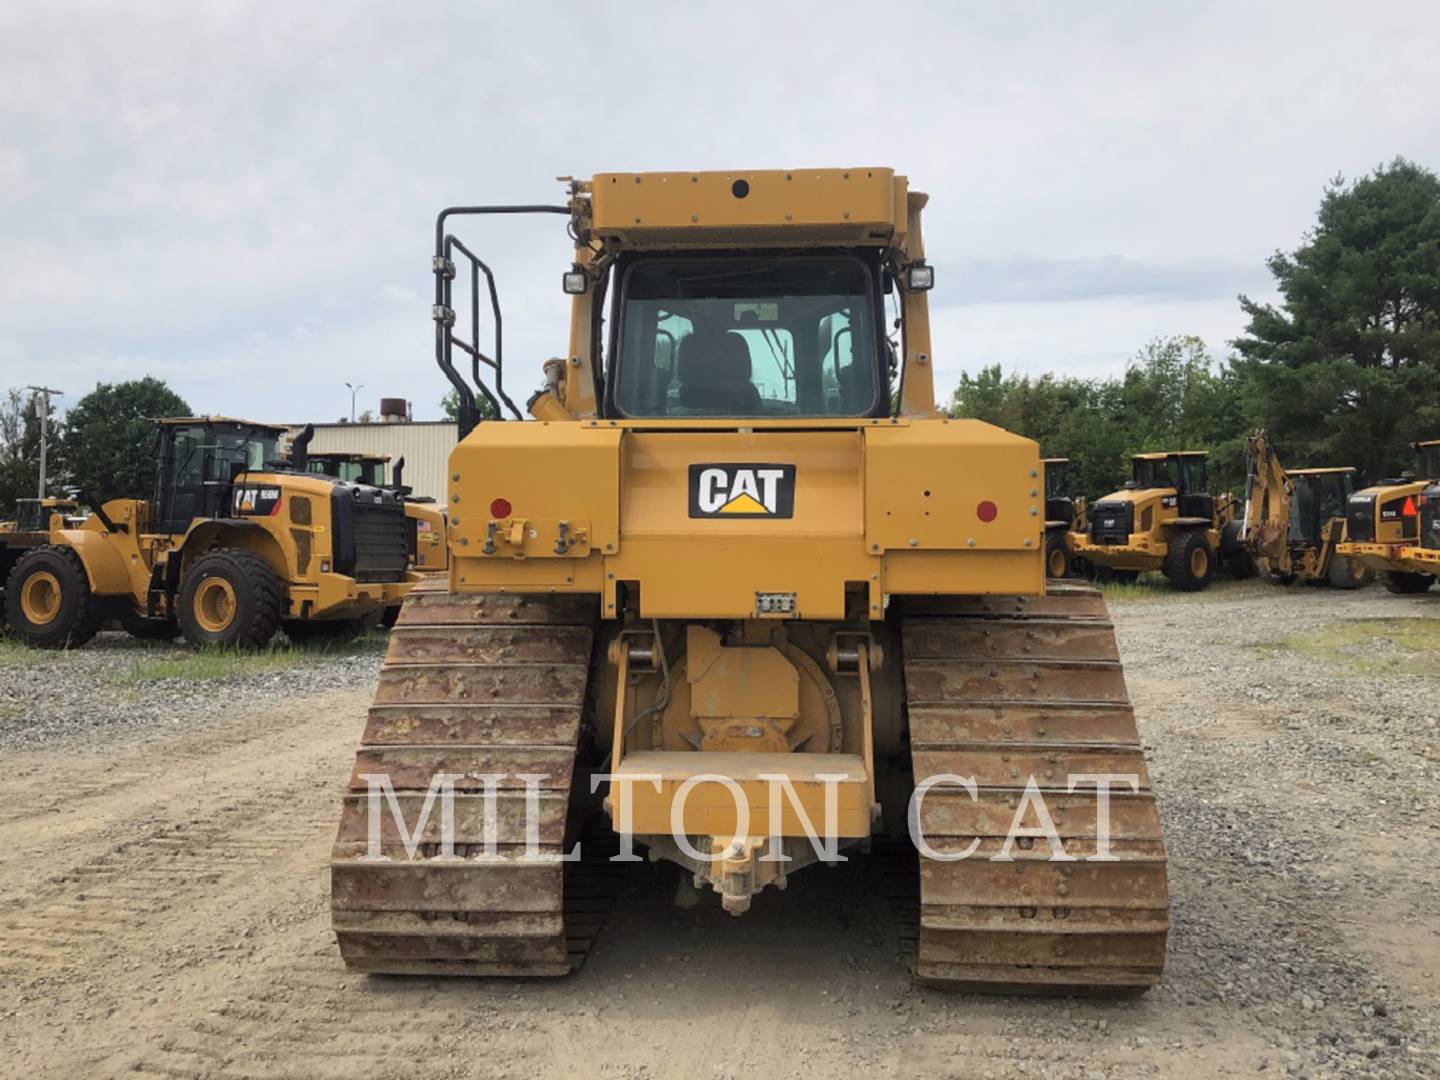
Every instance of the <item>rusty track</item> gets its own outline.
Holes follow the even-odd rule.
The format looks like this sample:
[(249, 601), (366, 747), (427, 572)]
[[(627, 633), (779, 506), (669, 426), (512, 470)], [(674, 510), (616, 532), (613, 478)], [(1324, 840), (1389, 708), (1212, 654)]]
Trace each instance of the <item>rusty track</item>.
[[(992, 991), (1120, 992), (1142, 990), (1160, 980), (1169, 918), (1165, 852), (1154, 798), (1103, 596), (1090, 587), (1052, 582), (1043, 598), (928, 599), (907, 605), (902, 619), (912, 761), (917, 781), (944, 772), (976, 779), (978, 800), (957, 788), (938, 788), (925, 800), (921, 823), (928, 842), (939, 851), (961, 852), (978, 838), (976, 853), (963, 861), (920, 860), (920, 924), (916, 977), (928, 983)], [(1053, 862), (1044, 838), (1020, 838), (1011, 852), (1013, 862), (994, 862), (1028, 781), (1033, 775), (1068, 852), (1081, 861)], [(1110, 795), (1111, 862), (1084, 861), (1096, 851), (1097, 798), (1093, 787), (1067, 793), (1067, 777), (1079, 773), (1127, 773), (1139, 776), (1139, 793), (1114, 785)]]
[[(585, 837), (583, 862), (564, 864), (557, 857), (580, 836), (583, 799), (570, 798), (585, 697), (597, 607), (591, 597), (450, 594), (442, 581), (422, 584), (407, 598), (391, 636), (378, 687), (344, 801), (332, 859), (332, 921), (342, 956), (349, 967), (366, 972), (438, 975), (558, 976), (578, 968), (602, 924), (613, 889), (604, 841)], [(409, 829), (414, 829), (433, 773), (466, 774), (454, 784), (454, 861), (439, 859), (440, 817), (438, 802), (425, 826), (415, 860), (408, 857), (389, 810), (383, 807), (381, 843), (387, 862), (365, 861), (369, 823), (366, 774), (388, 773)], [(539, 852), (554, 859), (520, 861), (527, 835), (524, 784), (519, 774), (540, 773)], [(475, 774), (497, 774), (496, 860), (477, 861), (484, 844), (484, 794)]]

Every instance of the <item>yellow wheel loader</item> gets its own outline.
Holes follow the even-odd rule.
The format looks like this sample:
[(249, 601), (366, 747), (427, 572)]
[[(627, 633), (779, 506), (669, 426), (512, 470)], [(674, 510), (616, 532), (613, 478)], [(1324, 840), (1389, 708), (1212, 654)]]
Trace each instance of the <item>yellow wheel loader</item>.
[(1140, 454), (1132, 456), (1132, 479), (1125, 489), (1097, 501), (1090, 509), (1088, 534), (1075, 537), (1074, 554), (1091, 562), (1101, 580), (1133, 581), (1143, 571), (1160, 570), (1174, 587), (1186, 592), (1207, 588), (1220, 559), (1226, 559), (1237, 576), (1250, 576), (1243, 558), (1236, 499), (1229, 495), (1214, 496), (1206, 491), (1206, 452), (1186, 451)]
[(89, 640), (108, 619), (117, 619), (136, 637), (166, 639), (182, 634), (194, 646), (260, 647), (281, 627), (295, 640), (353, 633), (400, 600), (418, 578), (407, 567), (403, 505), (389, 490), (293, 472), (276, 452), (283, 428), (220, 417), (191, 417), (157, 420), (155, 493), (151, 500), (119, 499), (91, 505), (93, 513), (77, 528), (52, 514), (43, 546), (33, 546), (16, 560), (7, 577), (5, 605), (12, 634), (36, 647), (75, 647)]
[(1355, 489), (1356, 468), (1348, 467), (1284, 469), (1264, 430), (1259, 432), (1246, 444), (1247, 478), (1242, 536), (1245, 548), (1272, 580), (1288, 585), (1296, 581), (1325, 581), (1340, 589), (1354, 589), (1373, 582), (1373, 572), (1361, 563), (1337, 552), (1345, 538), (1345, 508)]
[(336, 451), (315, 452), (305, 447), (306, 471), (379, 488), (388, 488), (400, 496), (404, 503), (409, 553), (413, 568), (422, 572), (442, 572), (447, 566), (446, 525), (445, 509), (431, 498), (414, 496), (411, 489), (403, 485), (402, 478), (405, 460), (403, 456), (394, 462), (391, 478), (386, 478), (386, 467), (391, 461), (390, 455)]
[[(571, 182), (563, 205), (458, 207), (438, 215), (434, 251), (436, 360), (460, 397), (460, 441), (450, 457), (450, 571), (407, 596), (394, 630), (342, 807), (332, 860), (332, 922), (345, 963), (364, 972), (508, 976), (565, 975), (584, 959), (604, 912), (606, 855), (668, 861), (737, 915), (810, 864), (857, 857), (878, 836), (909, 837), (921, 853), (907, 872), (919, 896), (918, 977), (946, 987), (1138, 991), (1159, 980), (1169, 924), (1164, 843), (1112, 627), (1096, 589), (1045, 580), (1043, 480), (1037, 444), (979, 421), (947, 419), (935, 406), (920, 195), (889, 168), (608, 174)], [(576, 246), (562, 285), (573, 298), (567, 352), (548, 362), (525, 423), (506, 388), (494, 279), (478, 254), (450, 230), (458, 219), (527, 212), (558, 215)], [(497, 312), (493, 344), (479, 340), (478, 309)], [(476, 393), (513, 420), (477, 422)]]
[(1440, 575), (1440, 562), (1430, 553), (1435, 540), (1421, 536), (1422, 501), (1430, 484), (1440, 481), (1440, 439), (1414, 443), (1418, 458), (1418, 470), (1415, 478), (1385, 479), (1350, 496), (1346, 514), (1346, 540), (1338, 547), (1339, 552), (1378, 573), (1387, 590), (1398, 594), (1412, 594), (1426, 592)]
[(1042, 458), (1045, 500), (1045, 555), (1047, 576), (1058, 579), (1080, 574), (1085, 563), (1074, 555), (1076, 540), (1084, 535), (1088, 528), (1087, 503), (1084, 494), (1075, 494), (1072, 462), (1065, 458)]

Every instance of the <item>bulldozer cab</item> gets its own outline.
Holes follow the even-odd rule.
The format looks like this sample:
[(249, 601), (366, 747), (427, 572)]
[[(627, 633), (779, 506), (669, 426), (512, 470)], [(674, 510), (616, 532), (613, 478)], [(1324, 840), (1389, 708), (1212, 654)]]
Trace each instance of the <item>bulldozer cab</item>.
[(230, 514), (236, 478), (246, 472), (278, 467), (279, 442), (286, 429), (254, 422), (217, 417), (170, 418), (157, 421), (156, 450), (156, 473), (153, 506), (153, 526), (156, 531), (173, 535), (185, 533), (196, 518), (221, 518)]
[(1214, 519), (1214, 497), (1207, 491), (1206, 456), (1205, 452), (1169, 452), (1137, 455), (1132, 460), (1132, 487), (1138, 490), (1171, 488), (1177, 492), (1177, 511), (1180, 518)]
[(888, 384), (879, 359), (886, 351), (878, 317), (883, 273), (878, 252), (755, 257), (638, 255), (620, 260), (612, 321), (612, 376), (607, 385), (607, 413), (619, 417), (651, 419), (663, 417), (863, 417), (888, 413)]
[(1356, 470), (1352, 468), (1296, 470), (1288, 472), (1294, 486), (1289, 524), (1289, 537), (1292, 545), (1317, 546), (1321, 543), (1324, 526), (1332, 519), (1343, 518), (1349, 497), (1354, 492)]

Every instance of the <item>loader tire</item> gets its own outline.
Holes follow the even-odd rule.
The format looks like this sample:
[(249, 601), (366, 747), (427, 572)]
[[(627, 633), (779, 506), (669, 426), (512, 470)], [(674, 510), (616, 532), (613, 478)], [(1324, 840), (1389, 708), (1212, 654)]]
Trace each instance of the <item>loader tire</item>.
[(1427, 591), (1436, 579), (1431, 575), (1420, 573), (1396, 571), (1386, 571), (1384, 575), (1384, 587), (1393, 594), (1407, 595), (1423, 593)]
[(1170, 545), (1164, 560), (1162, 571), (1173, 587), (1181, 591), (1201, 591), (1207, 587), (1214, 572), (1215, 560), (1214, 553), (1204, 533), (1197, 530), (1180, 533)]
[(1071, 575), (1071, 561), (1064, 534), (1060, 532), (1053, 532), (1046, 535), (1046, 576), (1055, 579), (1061, 579)]
[(82, 646), (94, 637), (104, 620), (92, 592), (83, 560), (72, 548), (50, 544), (30, 552), (21, 558), (8, 577), (5, 598), (6, 619), (14, 636), (32, 647), (47, 648), (68, 648)]
[(258, 649), (267, 645), (279, 627), (283, 603), (281, 581), (263, 558), (247, 550), (221, 548), (197, 558), (186, 573), (179, 595), (179, 622), (185, 638), (195, 648), (208, 647)]
[(1348, 557), (1336, 554), (1332, 558), (1326, 574), (1329, 585), (1341, 589), (1354, 589), (1371, 584), (1374, 579), (1373, 571)]
[(152, 641), (172, 641), (179, 637), (181, 632), (178, 623), (172, 618), (152, 618), (139, 615), (132, 610), (127, 609), (120, 617), (121, 626), (129, 635), (139, 640)]

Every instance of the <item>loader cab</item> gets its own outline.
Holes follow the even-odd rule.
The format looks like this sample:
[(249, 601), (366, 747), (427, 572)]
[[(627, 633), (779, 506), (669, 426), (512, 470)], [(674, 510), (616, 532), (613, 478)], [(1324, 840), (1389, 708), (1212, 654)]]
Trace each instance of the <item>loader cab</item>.
[(1132, 488), (1138, 490), (1173, 489), (1176, 493), (1176, 509), (1178, 517), (1213, 520), (1215, 510), (1214, 497), (1209, 494), (1206, 473), (1206, 454), (1202, 452), (1169, 452), (1137, 455), (1132, 459)]
[(1071, 460), (1064, 458), (1041, 459), (1044, 475), (1045, 517), (1047, 524), (1054, 522), (1062, 523), (1068, 527), (1073, 522), (1075, 515), (1075, 505), (1072, 493), (1073, 471)]
[(1415, 448), (1417, 452), (1417, 479), (1433, 481), (1440, 481), (1440, 439), (1415, 443)]
[(881, 312), (884, 272), (879, 252), (856, 251), (837, 253), (759, 252), (753, 255), (643, 254), (620, 259), (611, 322), (610, 373), (606, 383), (606, 411), (610, 416), (634, 418), (857, 418), (888, 415), (890, 407), (890, 368)]
[(59, 514), (69, 524), (81, 516), (80, 506), (72, 499), (48, 497), (43, 499), (29, 498), (16, 500), (16, 517), (13, 531), (24, 533), (41, 533), (48, 532), (52, 515)]
[(1327, 522), (1337, 518), (1344, 518), (1350, 496), (1354, 493), (1356, 472), (1354, 468), (1293, 469), (1288, 474), (1294, 485), (1290, 511), (1289, 530), (1290, 543), (1295, 546), (1318, 547), (1322, 541), (1322, 533)]
[(235, 479), (244, 473), (272, 470), (278, 466), (280, 440), (286, 429), (252, 422), (216, 417), (162, 419), (157, 422), (155, 460), (154, 527), (157, 532), (173, 535), (185, 533), (196, 518), (224, 518), (230, 514)]
[(346, 452), (318, 452), (310, 451), (307, 455), (306, 471), (352, 483), (358, 483), (374, 487), (387, 487), (386, 466), (390, 460), (389, 455), (381, 455)]

